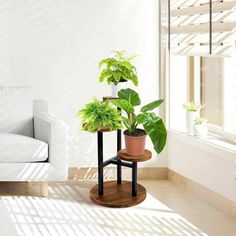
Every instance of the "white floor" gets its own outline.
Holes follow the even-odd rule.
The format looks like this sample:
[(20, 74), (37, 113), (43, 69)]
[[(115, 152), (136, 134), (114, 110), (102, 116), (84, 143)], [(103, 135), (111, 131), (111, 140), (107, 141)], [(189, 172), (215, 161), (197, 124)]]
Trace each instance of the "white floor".
[(107, 208), (95, 205), (89, 198), (89, 188), (95, 184), (91, 182), (63, 183), (51, 184), (49, 188), (49, 197), (45, 198), (24, 196), (1, 196), (0, 201), (0, 236), (7, 236), (23, 235), (32, 236), (59, 236), (106, 235), (113, 236), (124, 235), (131, 236), (135, 235), (139, 236), (144, 235), (177, 236), (200, 236), (204, 235), (219, 236), (236, 236), (236, 220), (219, 211), (183, 188), (176, 185), (168, 181), (140, 181), (147, 189), (149, 193), (145, 201), (141, 204), (135, 207), (130, 208), (116, 209)]

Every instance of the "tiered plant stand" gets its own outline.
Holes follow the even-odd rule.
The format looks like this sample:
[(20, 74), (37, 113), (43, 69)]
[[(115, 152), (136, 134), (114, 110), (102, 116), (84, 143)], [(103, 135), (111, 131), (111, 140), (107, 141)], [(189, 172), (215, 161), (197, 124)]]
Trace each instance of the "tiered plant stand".
[[(142, 202), (146, 197), (146, 189), (141, 185), (137, 183), (137, 163), (143, 161), (149, 160), (151, 157), (151, 152), (146, 149), (144, 155), (138, 156), (131, 156), (127, 154), (126, 149), (121, 149), (121, 130), (117, 130), (117, 156), (116, 156), (105, 161), (103, 161), (103, 134), (110, 131), (106, 129), (104, 129), (97, 132), (98, 152), (98, 184), (93, 187), (90, 191), (90, 196), (93, 201), (97, 204), (108, 207), (120, 208), (124, 207), (128, 207), (136, 205)], [(117, 165), (117, 181), (109, 181), (104, 183), (103, 178), (103, 168), (111, 164)], [(132, 181), (122, 181), (122, 166), (132, 168)]]

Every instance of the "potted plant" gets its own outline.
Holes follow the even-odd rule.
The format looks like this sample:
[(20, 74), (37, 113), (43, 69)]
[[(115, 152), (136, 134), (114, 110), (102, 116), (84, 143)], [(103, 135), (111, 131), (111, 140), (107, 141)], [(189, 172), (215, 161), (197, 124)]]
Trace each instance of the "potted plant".
[[(149, 136), (154, 146), (155, 151), (159, 154), (163, 149), (166, 143), (167, 132), (164, 124), (161, 118), (156, 115), (152, 110), (158, 107), (162, 104), (164, 100), (160, 99), (152, 102), (142, 107), (139, 114), (135, 114), (135, 107), (141, 104), (139, 96), (134, 90), (127, 88), (128, 89), (123, 89), (118, 92), (119, 99), (111, 100), (112, 103), (126, 113), (126, 117), (122, 116), (123, 125), (127, 128), (124, 132), (125, 138), (125, 142), (127, 153), (131, 155), (136, 156), (144, 154), (145, 150), (145, 145), (146, 135)], [(143, 126), (143, 129), (138, 128), (139, 124)]]
[(77, 115), (82, 121), (82, 130), (85, 130), (89, 132), (94, 133), (100, 130), (114, 130), (121, 129), (122, 127), (121, 122), (121, 118), (120, 114), (117, 110), (117, 109), (112, 106), (109, 100), (104, 101), (100, 101), (94, 97), (94, 101), (85, 105), (85, 107), (78, 112)]
[(137, 72), (135, 66), (131, 63), (132, 61), (136, 56), (132, 56), (128, 57), (125, 56), (125, 51), (114, 51), (114, 56), (112, 57), (106, 58), (99, 62), (99, 69), (101, 70), (99, 78), (99, 82), (103, 82), (105, 79), (110, 86), (111, 83), (112, 97), (117, 97), (118, 93), (118, 92), (121, 88), (121, 84), (125, 84), (123, 82), (131, 81), (136, 87), (138, 85), (138, 81)]
[(195, 118), (199, 117), (198, 116), (198, 112), (201, 108), (205, 107), (203, 105), (202, 107), (200, 103), (192, 102), (187, 102), (189, 103), (184, 103), (183, 106), (186, 110), (186, 126), (187, 132), (189, 135), (193, 135), (194, 134), (193, 131), (194, 122)]
[(200, 136), (203, 137), (207, 136), (208, 131), (207, 122), (208, 120), (204, 117), (198, 117), (200, 118), (195, 118), (194, 123), (194, 133), (196, 136)]

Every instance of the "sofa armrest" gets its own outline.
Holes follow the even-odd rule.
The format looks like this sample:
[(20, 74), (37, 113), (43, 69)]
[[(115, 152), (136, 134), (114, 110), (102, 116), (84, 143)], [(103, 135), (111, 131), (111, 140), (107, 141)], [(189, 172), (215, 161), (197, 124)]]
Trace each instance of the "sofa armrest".
[(68, 129), (65, 123), (59, 120), (58, 120), (51, 116), (47, 115), (41, 115), (43, 116), (38, 116), (34, 117), (34, 136), (35, 138), (45, 142), (49, 145), (49, 157), (48, 161), (54, 166), (58, 169), (67, 171), (68, 167), (68, 152), (67, 135)]

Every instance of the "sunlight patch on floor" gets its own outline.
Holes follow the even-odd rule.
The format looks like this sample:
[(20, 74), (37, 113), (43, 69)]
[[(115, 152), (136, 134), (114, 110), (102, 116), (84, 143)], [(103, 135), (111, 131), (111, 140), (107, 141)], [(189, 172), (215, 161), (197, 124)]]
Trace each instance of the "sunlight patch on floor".
[(25, 196), (7, 196), (1, 197), (0, 204), (0, 218), (5, 217), (4, 225), (1, 229), (0, 235), (6, 236), (23, 235), (53, 236), (56, 235), (70, 236), (77, 235), (107, 235), (112, 236), (125, 235), (129, 236), (138, 235), (161, 235), (176, 236), (180, 235), (185, 236), (203, 236), (207, 235), (186, 219), (149, 194), (144, 202), (136, 207), (117, 209), (107, 208), (95, 205), (89, 198), (89, 188), (83, 187), (77, 185), (59, 184), (52, 184), (49, 190), (50, 192), (49, 198), (45, 198)]

